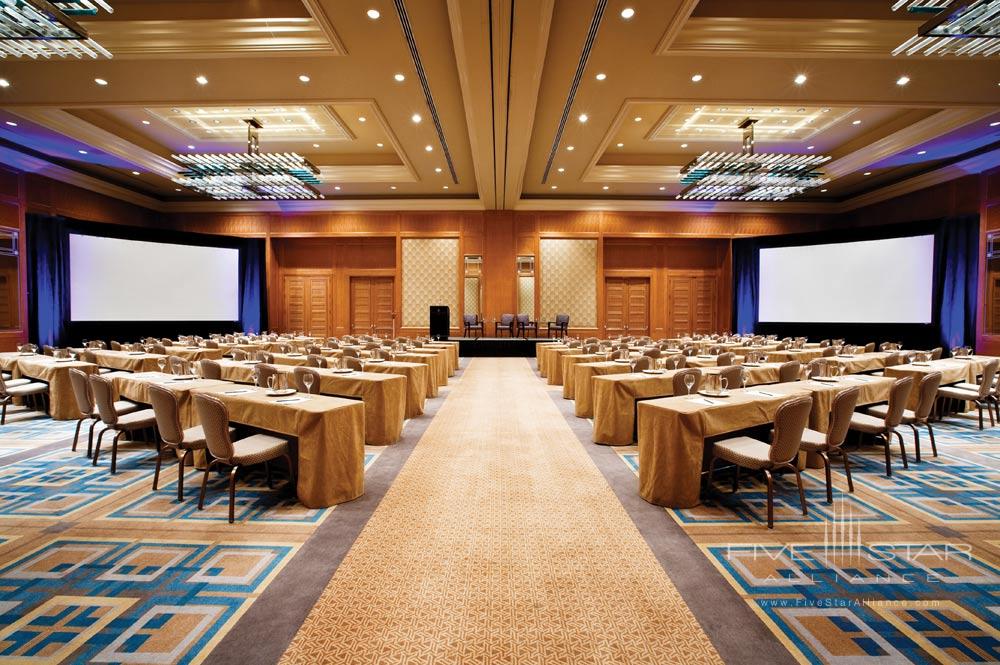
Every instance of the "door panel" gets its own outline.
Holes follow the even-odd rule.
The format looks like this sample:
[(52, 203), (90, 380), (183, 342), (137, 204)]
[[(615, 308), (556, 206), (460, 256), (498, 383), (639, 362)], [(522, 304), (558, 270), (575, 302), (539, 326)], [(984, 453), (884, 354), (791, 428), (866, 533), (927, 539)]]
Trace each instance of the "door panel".
[(393, 318), (394, 308), (394, 280), (390, 277), (381, 277), (372, 279), (373, 320), (378, 332), (387, 335), (394, 335), (395, 330)]
[(625, 310), (627, 293), (626, 281), (622, 278), (608, 277), (605, 284), (605, 312), (606, 330), (608, 336), (625, 335), (625, 326), (626, 314)]
[(351, 329), (353, 333), (364, 334), (374, 331), (383, 334), (390, 335), (394, 333), (393, 319), (394, 307), (394, 280), (390, 277), (351, 277)]
[(676, 274), (668, 277), (669, 312), (668, 317), (668, 335), (674, 337), (695, 333), (710, 333), (717, 332), (718, 320), (718, 278), (713, 275)]
[(302, 329), (314, 336), (325, 337), (329, 335), (329, 278), (324, 276), (309, 277), (308, 288), (309, 303), (307, 312), (309, 316)]
[(691, 278), (684, 276), (669, 276), (668, 281), (668, 293), (670, 309), (668, 320), (668, 334), (673, 337), (678, 337), (692, 332)]
[(605, 285), (605, 316), (606, 328), (608, 336), (625, 335), (647, 335), (649, 328), (649, 278), (633, 278), (607, 277)]
[(627, 311), (627, 326), (628, 334), (634, 336), (644, 336), (649, 334), (649, 280), (644, 278), (633, 278), (628, 280)]
[(351, 277), (351, 321), (350, 326), (352, 334), (370, 334), (373, 321), (371, 295), (371, 278), (359, 277)]
[(303, 330), (306, 326), (305, 291), (305, 278), (300, 276), (285, 276), (283, 282), (283, 299), (285, 306), (285, 330)]
[(702, 333), (710, 333), (717, 332), (717, 277), (695, 277), (694, 282), (695, 304), (695, 332)]

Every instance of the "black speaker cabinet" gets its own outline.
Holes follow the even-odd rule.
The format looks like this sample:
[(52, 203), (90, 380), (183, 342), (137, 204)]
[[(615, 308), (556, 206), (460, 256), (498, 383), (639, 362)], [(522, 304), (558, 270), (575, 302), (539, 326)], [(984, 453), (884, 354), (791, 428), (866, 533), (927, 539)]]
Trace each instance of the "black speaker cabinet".
[(450, 316), (450, 311), (448, 306), (430, 306), (429, 319), (430, 336), (437, 340), (446, 340), (449, 338)]

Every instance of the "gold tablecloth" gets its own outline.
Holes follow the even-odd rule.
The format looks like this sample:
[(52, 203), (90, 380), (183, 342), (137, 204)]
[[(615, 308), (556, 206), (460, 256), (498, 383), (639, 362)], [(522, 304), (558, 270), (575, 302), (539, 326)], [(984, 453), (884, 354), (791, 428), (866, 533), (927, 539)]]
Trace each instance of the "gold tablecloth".
[(456, 342), (446, 342), (439, 342), (425, 343), (423, 348), (446, 349), (449, 362), (449, 376), (454, 376), (455, 372), (459, 369), (459, 344)]
[(804, 365), (813, 359), (818, 358), (823, 356), (823, 349), (815, 348), (817, 349), (790, 350), (780, 351), (767, 351), (766, 353), (768, 362), (777, 362), (781, 363), (794, 360), (799, 362)]
[(436, 354), (418, 353), (419, 349), (412, 352), (408, 352), (397, 354), (393, 358), (397, 361), (419, 363), (424, 364), (429, 366), (428, 378), (432, 386), (428, 393), (427, 397), (437, 397), (439, 387), (447, 384), (447, 374), (442, 357)]
[(559, 343), (541, 343), (536, 345), (536, 352), (538, 355), (538, 361), (539, 373), (543, 378), (547, 378), (551, 367), (553, 354), (556, 350), (569, 348), (565, 344)]
[(860, 353), (849, 356), (831, 356), (824, 359), (829, 363), (833, 363), (839, 365), (845, 374), (855, 374), (880, 370), (885, 367), (885, 361), (889, 354), (886, 352), (874, 352), (872, 353)]
[(573, 399), (575, 392), (575, 378), (574, 365), (582, 363), (590, 363), (599, 361), (605, 358), (605, 354), (566, 354), (561, 357), (563, 385), (563, 399)]
[(676, 508), (689, 508), (698, 505), (702, 470), (706, 458), (705, 439), (772, 422), (779, 405), (791, 397), (809, 393), (796, 382), (769, 386), (765, 390), (775, 396), (769, 397), (756, 392), (758, 388), (732, 391), (729, 398), (711, 400), (713, 404), (706, 404), (701, 396), (682, 396), (643, 401), (638, 404), (639, 493), (649, 503)]
[(100, 350), (94, 350), (94, 355), (98, 365), (102, 367), (133, 372), (147, 372), (159, 370), (157, 361), (167, 356), (159, 354), (135, 353), (122, 351)]
[(450, 365), (449, 351), (445, 349), (424, 347), (422, 348), (416, 348), (406, 353), (418, 355), (428, 355), (436, 358), (436, 360), (432, 365), (436, 375), (439, 387), (447, 386), (449, 376), (454, 373), (449, 371)]
[(423, 414), (426, 397), (429, 391), (430, 369), (429, 365), (418, 363), (394, 361), (387, 361), (383, 363), (369, 363), (366, 367), (366, 372), (373, 373), (384, 373), (402, 376), (406, 378), (406, 393), (405, 418), (413, 418)]
[(272, 353), (275, 365), (296, 366), (304, 366), (308, 363), (306, 354), (293, 353), (293, 354)]
[(44, 355), (20, 356), (17, 362), (17, 375), (43, 381), (49, 384), (49, 408), (51, 417), (56, 420), (75, 420), (81, 417), (74, 396), (69, 372), (70, 368), (79, 369), (90, 375), (99, 371), (96, 365), (80, 361), (59, 361)]
[(563, 381), (562, 365), (561, 358), (567, 355), (582, 355), (582, 350), (580, 346), (573, 348), (561, 348), (551, 349), (547, 351), (548, 357), (546, 361), (546, 376), (548, 385), (562, 385)]
[(594, 414), (593, 389), (593, 378), (599, 376), (629, 373), (630, 369), (629, 365), (610, 361), (598, 361), (600, 362), (581, 363), (572, 366), (574, 377), (574, 409), (576, 417), (587, 418), (592, 418)]
[[(196, 389), (192, 392), (213, 394), (226, 403), (231, 421), (297, 438), (297, 492), (299, 501), (308, 508), (322, 508), (352, 500), (364, 494), (364, 458), (365, 406), (361, 401), (310, 394), (304, 402), (281, 403), (266, 395), (264, 389), (220, 385)], [(229, 391), (247, 389), (254, 391), (246, 394), (225, 394)]]
[(919, 401), (918, 385), (923, 376), (931, 372), (937, 371), (942, 373), (941, 385), (945, 385), (963, 382), (976, 383), (978, 377), (987, 363), (994, 358), (987, 356), (980, 356), (976, 355), (969, 360), (957, 360), (953, 358), (931, 361), (926, 364), (905, 364), (885, 368), (885, 376), (898, 378), (908, 376), (912, 376), (914, 380), (909, 399), (907, 408), (914, 409)]
[(185, 346), (170, 346), (165, 348), (167, 355), (173, 355), (188, 361), (199, 361), (203, 359), (208, 359), (217, 360), (223, 357), (224, 353), (223, 349), (196, 348)]
[[(343, 397), (360, 397), (365, 405), (365, 443), (372, 445), (386, 445), (396, 442), (400, 437), (403, 426), (406, 402), (406, 378), (395, 374), (368, 372), (352, 372), (348, 374), (338, 374), (329, 369), (316, 369), (320, 376), (320, 390), (322, 394)], [(282, 367), (278, 370), (290, 374), (295, 370), (290, 367)]]
[(8, 372), (14, 372), (17, 367), (17, 362), (20, 357), (27, 357), (16, 351), (14, 352), (4, 352), (0, 353), (0, 370)]
[(149, 389), (150, 385), (159, 385), (168, 389), (177, 397), (180, 422), (185, 429), (201, 424), (191, 399), (191, 389), (232, 385), (225, 381), (205, 379), (177, 380), (171, 375), (158, 372), (120, 373), (114, 375), (113, 380), (115, 388), (119, 395), (133, 401), (145, 404), (151, 404)]

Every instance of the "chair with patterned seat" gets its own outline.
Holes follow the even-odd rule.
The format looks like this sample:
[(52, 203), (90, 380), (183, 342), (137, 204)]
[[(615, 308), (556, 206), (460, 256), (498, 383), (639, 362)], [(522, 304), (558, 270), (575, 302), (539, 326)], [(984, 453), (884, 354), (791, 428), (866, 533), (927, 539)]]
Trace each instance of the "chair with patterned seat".
[(996, 424), (993, 415), (991, 395), (993, 388), (993, 381), (997, 374), (999, 359), (992, 359), (984, 365), (979, 383), (975, 384), (960, 384), (956, 386), (947, 386), (939, 388), (937, 392), (938, 397), (964, 402), (972, 402), (977, 408), (978, 412), (979, 430), (984, 429), (983, 408), (988, 409), (992, 428)]
[(533, 331), (533, 337), (538, 337), (538, 325), (537, 321), (531, 320), (531, 316), (528, 314), (518, 314), (516, 318), (517, 333), (519, 337), (527, 338), (527, 333), (529, 330)]
[(568, 329), (570, 318), (569, 314), (560, 314), (555, 315), (555, 320), (547, 322), (546, 333), (546, 337), (551, 337), (553, 332), (557, 333), (559, 337), (564, 337), (568, 335)]
[(100, 455), (103, 436), (109, 432), (113, 432), (110, 473), (116, 474), (118, 446), (123, 435), (133, 436), (138, 433), (155, 428), (155, 415), (152, 409), (141, 409), (123, 413), (115, 405), (113, 384), (110, 379), (99, 375), (90, 375), (88, 379), (101, 422), (105, 426), (98, 434), (91, 464), (96, 467)]
[(216, 465), (229, 466), (229, 523), (233, 523), (235, 518), (235, 497), (237, 473), (241, 467), (264, 464), (268, 486), (271, 487), (270, 461), (282, 458), (287, 462), (289, 473), (289, 487), (294, 493), (295, 481), (295, 471), (289, 452), (289, 444), (287, 440), (264, 434), (255, 434), (237, 441), (232, 441), (229, 414), (226, 405), (217, 396), (195, 393), (193, 398), (199, 417), (207, 448), (213, 457), (204, 470), (198, 506), (199, 511), (203, 509), (209, 475)]
[(891, 445), (893, 436), (898, 437), (904, 469), (908, 469), (908, 465), (903, 438), (896, 428), (901, 424), (903, 412), (911, 391), (913, 383), (913, 378), (908, 376), (896, 380), (891, 388), (887, 407), (884, 416), (856, 413), (852, 414), (849, 429), (880, 438), (883, 442), (885, 458), (886, 476), (890, 478), (892, 474), (891, 463)]
[(15, 398), (24, 398), (33, 402), (40, 399), (42, 404), (33, 403), (33, 407), (41, 406), (41, 410), (47, 411), (46, 400), (48, 396), (49, 387), (48, 383), (31, 381), (14, 385), (7, 385), (4, 379), (0, 375), (0, 425), (5, 425), (8, 406), (12, 403)]
[[(942, 372), (929, 372), (921, 378), (916, 388), (918, 400), (915, 410), (903, 409), (901, 417), (901, 423), (909, 426), (914, 433), (915, 457), (917, 462), (921, 462), (921, 452), (919, 431), (916, 426), (920, 425), (927, 428), (933, 456), (937, 457), (935, 434), (931, 422), (931, 417), (937, 398), (942, 376)], [(868, 413), (876, 417), (887, 417), (889, 405), (878, 405), (868, 408)]]
[(476, 337), (481, 337), (484, 331), (484, 325), (477, 314), (464, 314), (463, 319), (464, 330), (463, 335), (468, 338), (472, 333), (476, 333)]
[[(89, 428), (88, 435), (87, 456), (91, 457), (93, 450), (93, 435), (95, 427), (100, 421), (100, 415), (95, 404), (92, 390), (89, 383), (88, 374), (77, 368), (69, 368), (69, 375), (76, 405), (81, 415), (77, 423), (71, 450), (76, 451), (81, 430), (83, 423), (88, 420), (92, 421)], [(125, 400), (120, 400), (113, 403), (115, 410), (122, 415), (136, 411), (140, 408), (138, 404)]]
[(833, 399), (825, 433), (807, 428), (803, 431), (800, 450), (819, 455), (823, 461), (826, 481), (827, 503), (833, 503), (830, 459), (830, 455), (840, 455), (843, 459), (849, 492), (853, 493), (854, 489), (848, 452), (842, 448), (849, 428), (853, 412), (861, 391), (861, 386), (854, 386), (837, 394)]
[(205, 379), (220, 380), (222, 379), (222, 373), (220, 364), (217, 361), (209, 359), (201, 359), (199, 362), (201, 376)]
[[(676, 396), (697, 392), (700, 388), (702, 377), (702, 371), (698, 368), (686, 368), (678, 371), (672, 376), (672, 394)], [(686, 385), (687, 377), (694, 376), (694, 383), (689, 387)]]
[(277, 377), (279, 373), (277, 367), (272, 364), (264, 363), (256, 364), (257, 387), (269, 387), (268, 382), (270, 377), (273, 376)]
[(364, 371), (364, 366), (362, 362), (359, 358), (345, 355), (342, 359), (343, 364), (346, 369), (350, 369), (356, 371)]
[(714, 443), (707, 476), (707, 490), (712, 492), (712, 482), (717, 460), (722, 460), (735, 465), (733, 484), (734, 492), (738, 490), (739, 475), (737, 470), (741, 467), (764, 473), (767, 485), (767, 514), (768, 528), (774, 528), (774, 501), (773, 472), (778, 471), (791, 471), (795, 473), (803, 516), (809, 515), (800, 471), (795, 463), (800, 447), (803, 432), (807, 424), (812, 404), (812, 396), (803, 396), (787, 400), (780, 405), (775, 415), (773, 436), (770, 444), (747, 436), (729, 438)]
[(735, 354), (732, 352), (726, 352), (718, 354), (716, 361), (717, 366), (722, 367), (733, 365), (735, 358)]
[[(305, 366), (298, 366), (293, 369), (293, 376), (295, 388), (299, 392), (307, 394), (320, 394), (320, 385), (321, 377), (319, 373), (313, 368)], [(305, 379), (306, 375), (312, 377), (311, 385), (307, 386)]]
[(801, 364), (797, 361), (789, 361), (782, 363), (779, 367), (779, 383), (793, 382), (799, 380), (801, 372)]
[(326, 358), (319, 354), (308, 354), (306, 360), (307, 367), (322, 368), (328, 368), (328, 362)]
[(505, 313), (494, 323), (495, 332), (495, 336), (502, 337), (502, 334), (505, 330), (511, 338), (514, 334), (515, 318), (513, 314)]

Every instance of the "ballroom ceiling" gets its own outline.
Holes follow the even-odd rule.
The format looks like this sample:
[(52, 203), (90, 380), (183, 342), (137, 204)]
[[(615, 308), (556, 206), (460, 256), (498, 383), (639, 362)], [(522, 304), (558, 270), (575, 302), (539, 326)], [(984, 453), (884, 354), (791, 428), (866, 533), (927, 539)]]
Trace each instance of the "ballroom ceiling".
[(996, 58), (891, 56), (892, 49), (912, 35), (923, 20), (890, 10), (891, 0), (109, 0), (116, 11), (79, 22), (115, 57), (108, 60), (0, 60), (0, 146), (0, 160), (164, 209), (187, 210), (274, 207), (276, 203), (220, 203), (173, 183), (177, 153), (245, 150), (245, 117), (260, 118), (262, 150), (298, 152), (319, 166), (325, 200), (309, 203), (315, 208), (664, 209), (691, 204), (677, 201), (680, 168), (704, 151), (739, 151), (741, 119), (757, 118), (757, 150), (830, 155), (828, 184), (788, 202), (766, 204), (775, 210), (841, 205), (1000, 165), (1000, 73)]

